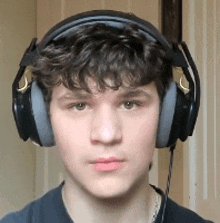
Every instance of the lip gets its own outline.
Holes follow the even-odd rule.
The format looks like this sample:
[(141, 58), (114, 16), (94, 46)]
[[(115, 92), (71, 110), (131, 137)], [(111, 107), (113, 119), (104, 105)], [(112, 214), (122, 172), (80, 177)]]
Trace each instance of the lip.
[(118, 158), (113, 156), (110, 157), (106, 158), (103, 158), (105, 157), (99, 158), (97, 159), (92, 162), (93, 164), (93, 170), (96, 172), (112, 172), (123, 168), (124, 164), (124, 160)]
[(117, 158), (117, 157), (112, 156), (107, 158), (101, 157), (100, 158), (93, 160), (95, 161), (90, 162), (93, 164), (100, 163), (105, 163), (118, 162), (122, 162), (125, 160), (121, 159)]

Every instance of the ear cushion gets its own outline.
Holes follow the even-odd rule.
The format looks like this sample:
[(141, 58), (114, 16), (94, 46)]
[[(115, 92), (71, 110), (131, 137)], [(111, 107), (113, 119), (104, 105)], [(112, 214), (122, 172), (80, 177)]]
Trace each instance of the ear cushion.
[(168, 143), (170, 138), (172, 125), (174, 117), (175, 110), (177, 97), (177, 84), (173, 82), (171, 82), (168, 89), (167, 90), (162, 103), (159, 121), (157, 134), (156, 147), (159, 148), (163, 148), (168, 146)]
[(35, 81), (32, 83), (31, 92), (31, 98), (32, 116), (33, 116), (36, 128), (36, 130), (40, 140), (39, 144), (40, 144), (43, 146), (49, 147), (55, 145), (54, 136), (52, 131), (52, 127), (50, 122), (46, 105), (43, 93)]

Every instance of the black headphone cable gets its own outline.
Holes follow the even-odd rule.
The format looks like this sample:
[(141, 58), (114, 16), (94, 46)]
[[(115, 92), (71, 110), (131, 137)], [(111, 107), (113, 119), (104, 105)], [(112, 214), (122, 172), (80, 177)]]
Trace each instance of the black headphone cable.
[(171, 151), (170, 158), (169, 171), (167, 183), (167, 186), (165, 194), (164, 203), (163, 207), (162, 218), (161, 223), (165, 222), (164, 221), (166, 208), (167, 204), (167, 200), (168, 198), (170, 185), (171, 177), (173, 162), (174, 148), (175, 150), (176, 144), (176, 143), (170, 147), (170, 153)]

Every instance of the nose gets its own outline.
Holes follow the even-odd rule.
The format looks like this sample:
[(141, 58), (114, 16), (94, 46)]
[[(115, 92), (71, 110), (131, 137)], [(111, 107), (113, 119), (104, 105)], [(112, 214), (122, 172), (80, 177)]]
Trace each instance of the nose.
[(122, 130), (121, 121), (119, 116), (117, 112), (113, 109), (111, 109), (107, 106), (103, 106), (103, 107), (98, 109), (95, 113), (92, 118), (91, 133), (90, 137), (92, 142), (93, 143), (97, 144), (110, 145), (114, 145), (120, 143), (122, 140)]

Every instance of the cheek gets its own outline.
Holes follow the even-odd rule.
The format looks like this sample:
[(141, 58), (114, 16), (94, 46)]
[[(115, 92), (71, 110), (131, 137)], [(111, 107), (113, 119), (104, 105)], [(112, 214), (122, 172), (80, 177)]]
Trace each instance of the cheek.
[(85, 147), (87, 135), (85, 127), (86, 125), (82, 123), (80, 124), (79, 125), (77, 121), (73, 121), (69, 118), (64, 116), (64, 115), (57, 113), (53, 113), (53, 115), (51, 118), (52, 127), (57, 147), (59, 148), (60, 154), (65, 163), (66, 162), (67, 162), (75, 160), (79, 158), (81, 153), (83, 152), (83, 147), (85, 150)]
[(84, 120), (83, 122), (69, 117), (64, 115), (61, 113), (54, 113), (52, 117), (51, 118), (52, 127), (55, 138), (58, 144), (62, 144), (75, 143), (80, 142), (85, 140), (87, 131), (86, 128), (88, 124), (88, 122), (86, 126), (86, 121)]
[(159, 113), (156, 110), (155, 112), (148, 116), (142, 116), (142, 118), (138, 119), (136, 119), (134, 123), (131, 125), (126, 127), (126, 133), (127, 137), (126, 138), (129, 143), (130, 152), (131, 152), (134, 159), (135, 160), (139, 163), (138, 165), (142, 166), (146, 166), (151, 162), (155, 149), (155, 145), (157, 132), (158, 120)]
[(126, 135), (130, 137), (136, 143), (148, 145), (148, 146), (153, 144), (154, 146), (155, 142), (156, 136), (157, 133), (159, 112), (158, 113), (156, 109), (155, 111), (145, 116), (143, 115), (139, 118), (140, 117), (136, 117), (134, 121), (129, 123), (125, 128), (124, 128), (126, 132), (125, 137)]

